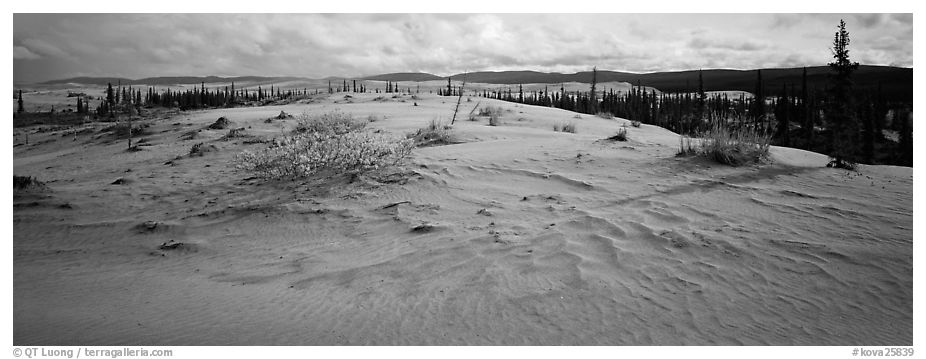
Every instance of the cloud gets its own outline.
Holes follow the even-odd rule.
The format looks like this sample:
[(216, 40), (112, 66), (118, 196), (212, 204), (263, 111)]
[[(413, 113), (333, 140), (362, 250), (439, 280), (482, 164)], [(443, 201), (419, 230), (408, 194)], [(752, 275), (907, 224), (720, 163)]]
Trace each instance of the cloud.
[(768, 48), (768, 45), (751, 40), (719, 39), (710, 39), (702, 37), (697, 37), (688, 42), (688, 46), (697, 49), (722, 49), (740, 51), (755, 51)]
[(14, 56), (14, 59), (25, 60), (34, 59), (38, 59), (41, 57), (34, 53), (27, 48), (23, 46), (14, 46), (13, 52)]
[(773, 29), (786, 28), (790, 28), (802, 22), (803, 20), (803, 16), (796, 14), (773, 14), (773, 21), (771, 27)]
[(56, 46), (41, 39), (30, 38), (21, 41), (22, 46), (26, 48), (31, 52), (40, 54), (45, 56), (61, 58), (68, 58), (70, 55)]
[(863, 28), (870, 28), (875, 27), (881, 24), (885, 19), (885, 14), (856, 14), (854, 17)]
[[(638, 71), (680, 70), (705, 67), (752, 68), (759, 66), (793, 66), (807, 60), (809, 66), (827, 62), (830, 56), (827, 49), (840, 16), (851, 21), (853, 53), (883, 64), (912, 62), (912, 17), (907, 14), (862, 14), (858, 16), (831, 14), (400, 14), (14, 14), (14, 76), (18, 82), (24, 74), (65, 78), (77, 73), (136, 78), (152, 76), (211, 75), (280, 75), (314, 77), (370, 75), (391, 72), (422, 71), (445, 76), (463, 71), (500, 70), (572, 71), (587, 70), (596, 65), (603, 70)], [(56, 59), (53, 67), (39, 68), (49, 64), (46, 59)]]

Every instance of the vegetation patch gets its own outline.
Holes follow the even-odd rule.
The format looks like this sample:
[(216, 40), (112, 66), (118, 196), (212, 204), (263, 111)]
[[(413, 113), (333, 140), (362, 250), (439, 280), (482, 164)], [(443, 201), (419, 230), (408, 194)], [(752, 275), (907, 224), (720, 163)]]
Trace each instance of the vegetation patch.
[(366, 122), (355, 120), (349, 115), (337, 111), (314, 117), (304, 116), (292, 135), (277, 139), (266, 148), (256, 151), (244, 151), (235, 157), (235, 167), (264, 179), (292, 179), (310, 177), (321, 172), (339, 174), (358, 174), (394, 165), (409, 155), (414, 147), (414, 140), (399, 138), (386, 134), (365, 129)]
[(227, 118), (223, 117), (219, 117), (215, 122), (211, 124), (207, 127), (208, 129), (219, 130), (228, 128), (230, 124), (230, 122)]
[(46, 187), (45, 183), (41, 182), (36, 178), (29, 176), (21, 176), (13, 175), (13, 186), (14, 190), (40, 189), (42, 189)]
[(619, 141), (623, 142), (627, 141), (627, 133), (626, 128), (621, 127), (616, 134), (612, 136), (607, 138), (608, 140), (615, 141)]
[(564, 132), (573, 133), (573, 134), (577, 132), (577, 124), (573, 121), (562, 121), (555, 124), (553, 130), (556, 132)]
[(680, 137), (680, 146), (678, 154), (680, 156), (695, 154), (705, 157), (719, 163), (734, 166), (738, 166), (760, 162), (767, 158), (770, 145), (770, 136), (748, 127), (731, 128), (723, 124), (716, 124), (700, 135), (700, 141), (696, 144), (686, 136)]
[(198, 156), (203, 157), (205, 153), (217, 151), (218, 149), (213, 145), (206, 145), (201, 142), (193, 145), (189, 152), (189, 157)]
[(337, 111), (330, 112), (320, 115), (313, 116), (305, 113), (300, 116), (296, 127), (293, 131), (293, 134), (319, 133), (324, 134), (339, 135), (363, 130), (369, 122), (361, 121), (353, 118), (351, 114), (344, 113), (336, 110)]
[(422, 147), (440, 145), (444, 145), (453, 143), (450, 131), (451, 127), (433, 118), (427, 127), (418, 129), (417, 131), (408, 135), (407, 138), (413, 140), (416, 147)]

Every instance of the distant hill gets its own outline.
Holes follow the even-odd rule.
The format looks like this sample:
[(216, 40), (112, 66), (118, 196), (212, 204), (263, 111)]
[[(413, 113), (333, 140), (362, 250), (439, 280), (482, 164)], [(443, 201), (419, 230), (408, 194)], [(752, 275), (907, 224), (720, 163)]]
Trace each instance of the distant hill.
[(441, 80), (447, 78), (425, 73), (417, 72), (415, 73), (407, 72), (405, 73), (393, 73), (364, 77), (363, 80), (380, 81), (424, 81)]
[(184, 84), (213, 83), (236, 82), (280, 82), (298, 80), (306, 80), (305, 78), (297, 77), (272, 77), (250, 76), (227, 77), (209, 76), (200, 77), (190, 76), (182, 76), (180, 77), (152, 77), (134, 80), (133, 79), (100, 77), (78, 77), (66, 79), (48, 81), (40, 84), (50, 85), (71, 83), (75, 83), (91, 85), (106, 85), (109, 83), (115, 85), (120, 82), (123, 85), (167, 85)]

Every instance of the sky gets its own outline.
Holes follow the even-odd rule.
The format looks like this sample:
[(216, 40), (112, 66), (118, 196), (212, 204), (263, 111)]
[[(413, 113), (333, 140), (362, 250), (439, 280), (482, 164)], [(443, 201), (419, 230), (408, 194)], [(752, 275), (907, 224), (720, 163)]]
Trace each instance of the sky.
[(850, 59), (868, 65), (913, 66), (913, 14), (445, 14), (31, 14), (13, 13), (13, 83), (30, 83), (81, 76), (138, 78), (158, 76), (293, 76), (315, 78), (333, 76), (356, 77), (396, 72), (425, 72), (441, 76), (471, 71), (527, 70), (570, 73), (592, 69), (641, 72), (728, 68), (744, 69), (824, 65), (833, 59), (830, 50), (839, 19), (845, 19), (850, 36)]

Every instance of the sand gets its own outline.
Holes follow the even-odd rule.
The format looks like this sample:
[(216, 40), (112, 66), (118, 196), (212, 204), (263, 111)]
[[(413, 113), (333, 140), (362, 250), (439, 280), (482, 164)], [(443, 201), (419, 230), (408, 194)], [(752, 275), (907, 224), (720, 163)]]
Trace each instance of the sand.
[[(858, 174), (824, 167), (825, 155), (785, 148), (772, 148), (772, 164), (731, 168), (697, 158), (676, 158), (678, 136), (655, 126), (627, 127), (629, 142), (603, 141), (628, 122), (556, 110), (474, 98), (460, 107), (467, 113), (477, 102), (504, 107), (501, 127), (459, 118), (452, 130), (459, 144), (416, 149), (402, 166), (374, 176), (265, 183), (231, 167), (235, 153), (264, 146), (239, 139), (219, 140), (228, 130), (201, 130), (193, 140), (180, 139), (185, 132), (202, 129), (223, 115), (251, 135), (271, 138), (295, 126), (295, 120), (263, 121), (277, 113), (323, 113), (337, 108), (361, 118), (380, 116), (370, 126), (403, 135), (437, 118), (448, 122), (456, 100), (426, 94), (374, 101), (380, 94), (336, 94), (308, 104), (184, 112), (152, 123), (141, 151), (127, 153), (125, 140), (114, 142), (97, 130), (62, 137), (63, 130), (30, 134), (30, 144), (14, 146), (14, 174), (36, 176), (49, 186), (45, 191), (19, 191), (13, 195), (13, 345), (855, 345), (913, 345), (912, 169), (861, 165)], [(572, 120), (579, 126), (576, 134), (553, 132), (553, 124)], [(192, 145), (201, 142), (215, 148), (201, 156), (187, 156)]]

